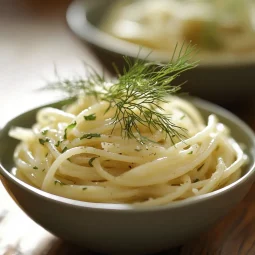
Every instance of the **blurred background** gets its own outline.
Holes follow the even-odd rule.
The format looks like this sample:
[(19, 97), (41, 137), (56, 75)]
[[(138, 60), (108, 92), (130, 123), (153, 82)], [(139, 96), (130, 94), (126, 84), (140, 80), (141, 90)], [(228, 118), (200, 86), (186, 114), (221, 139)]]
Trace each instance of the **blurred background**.
[[(187, 43), (191, 41), (198, 46), (199, 52), (194, 58), (201, 60), (199, 67), (183, 75), (182, 80), (189, 80), (183, 89), (189, 93), (222, 105), (237, 114), (255, 129), (254, 115), (255, 111), (254, 97), (255, 85), (255, 5), (253, 1), (237, 0), (156, 0), (123, 1), (111, 0), (80, 0), (76, 1), (66, 0), (0, 0), (0, 95), (1, 109), (0, 127), (7, 121), (16, 115), (34, 107), (59, 99), (61, 95), (51, 92), (38, 92), (39, 88), (55, 78), (54, 73), (54, 65), (63, 78), (85, 73), (82, 61), (85, 61), (99, 71), (106, 70), (111, 74), (113, 61), (121, 68), (123, 64), (123, 55), (136, 57), (142, 45), (142, 57), (153, 51), (148, 60), (167, 62), (171, 57), (176, 43)], [(0, 187), (0, 254), (73, 254), (75, 248), (65, 247), (48, 233), (31, 222), (18, 208)], [(21, 221), (23, 230), (13, 235), (13, 230)]]
[(183, 43), (185, 48), (189, 44), (195, 45), (198, 51), (193, 58), (200, 61), (199, 67), (184, 73), (181, 77), (181, 81), (188, 81), (183, 90), (197, 96), (225, 105), (248, 100), (254, 92), (255, 42), (255, 5), (253, 0), (156, 0), (121, 0), (88, 0), (86, 1), (76, 1), (72, 3), (67, 12), (67, 23), (77, 36), (91, 45), (100, 60), (112, 71), (111, 65), (114, 61), (120, 68), (123, 64), (122, 55), (136, 57), (139, 52), (139, 57), (144, 58), (150, 53), (148, 60), (167, 62), (171, 59), (176, 45), (180, 44), (177, 53)]
[(58, 95), (50, 93), (38, 93), (37, 89), (45, 85), (47, 80), (54, 79), (54, 64), (59, 72), (62, 77), (73, 75), (84, 72), (81, 60), (85, 60), (96, 68), (100, 68), (100, 64), (90, 51), (70, 30), (66, 24), (66, 10), (71, 1), (67, 0), (0, 0), (0, 93), (1, 109), (1, 115), (0, 126), (13, 116), (35, 106), (56, 100)]
[[(190, 41), (199, 51), (193, 58), (201, 62), (196, 69), (184, 73), (178, 82), (188, 81), (183, 88), (184, 92), (218, 103), (244, 117), (254, 112), (253, 99), (255, 78), (254, 74), (255, 66), (255, 5), (253, 0), (157, 0), (121, 0), (72, 0), (0, 0), (0, 100), (5, 107), (1, 113), (2, 124), (15, 115), (37, 105), (56, 100), (60, 97), (56, 93), (36, 92), (36, 90), (46, 84), (46, 81), (55, 79), (54, 74), (55, 65), (61, 77), (84, 74), (83, 60), (101, 72), (102, 68), (111, 72), (113, 61), (122, 69), (123, 63), (123, 54), (135, 58), (142, 46), (141, 59), (150, 52), (149, 60), (167, 62), (171, 57), (176, 43), (187, 45)], [(19, 104), (18, 109), (13, 103), (18, 100)]]

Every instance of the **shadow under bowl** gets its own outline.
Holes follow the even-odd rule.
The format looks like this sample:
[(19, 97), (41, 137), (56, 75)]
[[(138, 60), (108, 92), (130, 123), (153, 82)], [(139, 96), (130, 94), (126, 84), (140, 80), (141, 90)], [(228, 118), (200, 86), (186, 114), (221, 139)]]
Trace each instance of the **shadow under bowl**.
[[(224, 105), (228, 105), (236, 102), (240, 102), (246, 100), (251, 100), (255, 91), (255, 77), (254, 73), (255, 67), (255, 58), (246, 58), (243, 56), (232, 56), (231, 60), (223, 59), (209, 62), (201, 61), (200, 65), (195, 69), (184, 72), (176, 82), (179, 84), (184, 81), (188, 81), (183, 87), (183, 91), (188, 93), (193, 96), (197, 96)], [(122, 71), (124, 64), (123, 56), (128, 56), (132, 58), (136, 58), (140, 49), (139, 45), (116, 38), (100, 30), (100, 23), (111, 6), (117, 0), (99, 0), (95, 1), (91, 0), (75, 0), (69, 7), (67, 13), (67, 22), (71, 30), (81, 39), (90, 45), (97, 56), (108, 70), (114, 71), (112, 64), (115, 63), (118, 68)], [(147, 59), (153, 61), (160, 61), (165, 62), (169, 61), (171, 55), (160, 52), (155, 50)], [(143, 58), (152, 50), (144, 47), (139, 56)], [(212, 51), (212, 56), (215, 54)]]
[[(53, 234), (59, 237), (95, 251), (110, 253), (131, 253), (146, 254), (168, 249), (181, 244), (203, 232), (223, 216), (244, 197), (249, 190), (254, 180), (255, 174), (254, 164), (255, 150), (255, 141), (254, 134), (248, 126), (233, 114), (214, 104), (195, 98), (187, 97), (199, 110), (205, 119), (212, 113), (216, 114), (220, 120), (230, 128), (233, 136), (237, 141), (246, 145), (246, 152), (250, 159), (243, 172), (242, 177), (234, 183), (219, 190), (200, 196), (176, 202), (163, 206), (143, 208), (135, 208), (130, 205), (120, 204), (114, 204), (92, 203), (73, 200), (46, 193), (23, 182), (10, 173), (14, 166), (13, 157), (14, 150), (17, 145), (18, 141), (8, 136), (9, 129), (14, 126), (29, 127), (35, 122), (35, 118), (38, 108), (23, 114), (10, 121), (2, 130), (0, 136), (0, 175), (7, 190), (22, 209), (37, 223)], [(59, 102), (50, 106), (60, 108), (63, 102)]]

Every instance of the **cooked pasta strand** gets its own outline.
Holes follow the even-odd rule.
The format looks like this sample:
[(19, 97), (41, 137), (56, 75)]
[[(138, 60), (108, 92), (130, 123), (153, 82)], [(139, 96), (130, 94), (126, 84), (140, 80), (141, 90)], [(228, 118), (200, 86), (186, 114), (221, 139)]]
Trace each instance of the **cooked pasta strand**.
[(233, 182), (241, 176), (241, 167), (245, 164), (247, 157), (234, 139), (230, 137), (230, 132), (224, 125), (220, 123), (215, 115), (208, 116), (208, 123), (205, 124), (202, 117), (196, 108), (186, 101), (177, 97), (171, 97), (168, 103), (162, 103), (162, 109), (157, 109), (172, 115), (172, 121), (177, 125), (187, 130), (185, 139), (181, 141), (176, 137), (166, 137), (163, 131), (145, 127), (140, 123), (141, 135), (148, 138), (147, 143), (141, 144), (135, 139), (122, 138), (121, 127), (117, 122), (114, 128), (113, 119), (114, 109), (104, 114), (107, 103), (100, 103), (88, 96), (88, 101), (81, 99), (67, 107), (65, 111), (48, 107), (40, 110), (37, 114), (37, 121), (31, 129), (16, 128), (10, 131), (10, 136), (22, 140), (15, 150), (16, 176), (26, 182), (45, 191), (68, 198), (91, 202), (104, 203), (128, 203), (137, 206), (148, 206), (163, 205), (175, 201), (211, 192)]

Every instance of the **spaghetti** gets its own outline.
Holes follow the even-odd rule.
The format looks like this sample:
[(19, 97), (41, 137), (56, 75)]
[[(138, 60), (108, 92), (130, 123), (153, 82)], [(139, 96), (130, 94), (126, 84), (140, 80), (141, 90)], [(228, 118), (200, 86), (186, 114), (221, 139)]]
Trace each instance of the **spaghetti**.
[(241, 168), (245, 163), (247, 157), (238, 144), (230, 135), (228, 128), (218, 121), (216, 115), (210, 115), (206, 124), (197, 109), (190, 103), (176, 96), (170, 96), (166, 102), (161, 102), (160, 107), (154, 110), (171, 115), (171, 121), (177, 126), (181, 127), (180, 134), (182, 139), (174, 134), (170, 137), (165, 135), (164, 131), (138, 123), (140, 136), (146, 138), (145, 142), (140, 143), (134, 138), (123, 137), (121, 129), (121, 122), (113, 122), (113, 117), (116, 109), (112, 106), (105, 114), (105, 110), (108, 106), (107, 102), (101, 101), (88, 94), (72, 104), (61, 110), (49, 107), (40, 109), (37, 114), (37, 120), (31, 129), (15, 128), (10, 131), (10, 136), (22, 141), (16, 148), (14, 157), (16, 165), (15, 175), (22, 180), (38, 188), (50, 193), (73, 199), (91, 202), (104, 203), (125, 203), (146, 206), (161, 205), (214, 191), (233, 182), (241, 176)]

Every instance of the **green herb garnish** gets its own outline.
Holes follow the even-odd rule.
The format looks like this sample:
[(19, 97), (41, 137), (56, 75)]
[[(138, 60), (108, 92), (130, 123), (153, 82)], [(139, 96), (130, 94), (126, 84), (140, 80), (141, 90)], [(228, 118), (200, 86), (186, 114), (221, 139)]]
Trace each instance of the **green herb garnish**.
[(39, 138), (39, 143), (42, 145), (46, 144), (45, 143), (50, 141), (48, 138), (44, 140), (44, 139)]
[(101, 137), (101, 134), (95, 133), (86, 133), (88, 134), (84, 134), (81, 138), (80, 136), (80, 140), (85, 139), (92, 139), (94, 137)]
[(87, 121), (91, 121), (96, 119), (96, 116), (94, 112), (93, 114), (92, 114), (85, 116), (84, 117), (85, 120)]
[(94, 158), (90, 158), (90, 161), (89, 159), (88, 163), (92, 168), (93, 166), (93, 164), (92, 164), (95, 159), (99, 157), (92, 157)]
[[(174, 142), (172, 137), (175, 136), (180, 140), (186, 137), (186, 129), (176, 125), (172, 122), (172, 118), (171, 114), (161, 112), (162, 108), (160, 104), (168, 101), (166, 96), (172, 95), (180, 90), (181, 85), (177, 86), (172, 84), (175, 79), (183, 72), (196, 67), (197, 62), (191, 61), (194, 48), (189, 45), (186, 49), (182, 46), (178, 54), (177, 52), (177, 45), (169, 63), (165, 64), (154, 62), (149, 63), (145, 60), (141, 60), (137, 59), (133, 61), (125, 57), (126, 65), (122, 74), (116, 69), (118, 80), (112, 80), (112, 86), (108, 86), (104, 77), (100, 75), (91, 67), (87, 67), (88, 75), (87, 79), (68, 80), (66, 79), (50, 85), (46, 88), (60, 90), (68, 94), (68, 96), (77, 98), (83, 94), (93, 96), (98, 100), (107, 102), (109, 106), (105, 109), (105, 113), (112, 109), (115, 111), (112, 118), (113, 132), (117, 123), (121, 128), (121, 134), (123, 138), (133, 138), (142, 144), (149, 139), (141, 136), (139, 125), (143, 125), (152, 131), (152, 129), (160, 130)], [(79, 139), (88, 138), (93, 138), (87, 134)]]
[(46, 135), (48, 131), (48, 129), (46, 129), (41, 132), (42, 135)]
[(33, 169), (37, 170), (39, 168), (36, 166), (34, 166)]
[(87, 190), (87, 187), (85, 187), (81, 189), (84, 191)]
[(60, 139), (55, 145), (55, 147), (59, 147), (59, 146), (61, 142)]
[(68, 150), (67, 146), (66, 148), (65, 146), (61, 152), (62, 153), (66, 152)]
[(188, 153), (189, 155), (193, 154), (193, 151), (191, 151)]
[(64, 132), (64, 136), (63, 139), (66, 140), (67, 138), (67, 131), (73, 129), (76, 125), (77, 124), (75, 120), (74, 122), (67, 126)]
[(54, 181), (55, 186), (56, 185), (59, 184), (61, 186), (67, 185), (66, 184), (58, 180)]

